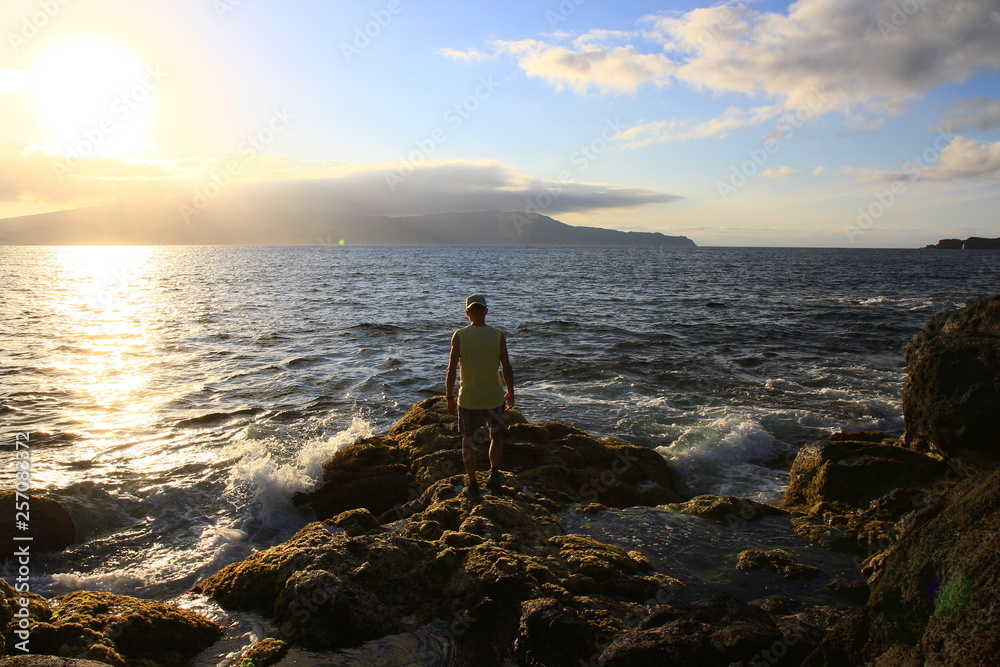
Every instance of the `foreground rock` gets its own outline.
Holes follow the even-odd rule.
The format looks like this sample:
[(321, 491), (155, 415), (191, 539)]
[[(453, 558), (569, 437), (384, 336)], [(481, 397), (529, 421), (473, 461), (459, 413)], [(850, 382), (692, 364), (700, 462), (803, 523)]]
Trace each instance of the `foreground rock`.
[(908, 514), (926, 507), (931, 499), (954, 483), (963, 473), (952, 462), (903, 448), (898, 441), (881, 433), (840, 433), (807, 445), (800, 450), (792, 466), (789, 483), (780, 505), (793, 513), (792, 527), (795, 532), (824, 547), (868, 558), (887, 548), (894, 540), (897, 522)]
[(1000, 295), (959, 310), (934, 316), (908, 345), (906, 355), (908, 375), (904, 388), (902, 403), (906, 429), (906, 443), (912, 447), (927, 449), (989, 469), (1000, 463), (1000, 430), (997, 419), (1000, 414)]
[[(733, 514), (739, 523), (788, 512), (777, 507), (731, 497), (702, 497), (684, 502), (676, 477), (656, 451), (612, 441), (600, 441), (573, 427), (557, 424), (529, 424), (515, 414), (506, 436), (504, 490), (474, 501), (459, 495), (464, 477), (458, 470), (454, 421), (439, 398), (419, 403), (386, 435), (369, 438), (331, 458), (324, 468), (325, 487), (299, 499), (313, 507), (322, 519), (303, 528), (287, 542), (227, 567), (195, 587), (227, 608), (262, 610), (277, 626), (276, 638), (309, 650), (338, 651), (328, 664), (363, 664), (366, 659), (420, 649), (415, 664), (505, 664), (537, 665), (624, 664), (638, 655), (691, 655), (706, 643), (721, 646), (719, 654), (748, 662), (762, 651), (782, 648), (792, 616), (815, 616), (809, 633), (792, 641), (803, 655), (815, 647), (831, 623), (850, 609), (789, 604), (752, 606), (732, 599), (699, 606), (670, 606), (686, 586), (665, 571), (657, 571), (642, 552), (604, 543), (584, 535), (568, 534), (559, 513), (573, 503), (589, 513), (627, 505), (676, 503), (679, 509), (725, 522)], [(808, 575), (803, 567), (784, 562), (782, 572)], [(685, 631), (696, 622), (700, 639), (693, 643)], [(779, 559), (772, 553), (765, 567)]]
[(577, 535), (566, 535), (561, 521), (541, 502), (511, 490), (505, 495), (487, 495), (478, 503), (456, 495), (451, 478), (431, 485), (421, 500), (427, 508), (413, 515), (400, 530), (351, 536), (330, 520), (309, 524), (287, 542), (224, 569), (196, 587), (228, 608), (263, 610), (277, 624), (281, 638), (308, 648), (325, 650), (358, 646), (368, 640), (413, 631), (436, 620), (455, 627), (453, 638), (471, 662), (474, 651), (495, 651), (490, 659), (498, 659), (513, 643), (525, 601), (541, 599), (579, 611), (588, 637), (604, 637), (624, 629), (618, 618), (664, 589), (678, 591), (684, 586), (663, 573), (656, 573), (642, 555)]
[(736, 526), (768, 516), (776, 516), (787, 515), (788, 511), (760, 501), (732, 496), (700, 495), (682, 503), (674, 503), (663, 505), (664, 509), (700, 517), (721, 525)]
[[(197, 614), (159, 602), (108, 593), (78, 591), (55, 598), (55, 611), (51, 609), (48, 600), (35, 594), (18, 592), (0, 579), (0, 624), (4, 626), (2, 653), (21, 654), (18, 643), (25, 640), (16, 631), (25, 624), (30, 626), (29, 642), (21, 646), (38, 655), (42, 662), (52, 656), (88, 660), (117, 667), (154, 664), (163, 667), (181, 667), (188, 664), (193, 656), (221, 637), (221, 628), (215, 623)], [(30, 623), (23, 623), (15, 615), (20, 611), (22, 598), (28, 602)], [(11, 664), (25, 664), (23, 658)]]
[(867, 604), (836, 627), (804, 665), (814, 666), (855, 665), (933, 665), (976, 666), (995, 665), (1000, 647), (1000, 558), (1000, 471), (968, 478), (924, 513), (917, 524), (900, 535), (898, 541), (884, 554), (880, 568), (871, 580), (871, 594)]
[[(398, 520), (425, 507), (419, 500), (433, 483), (462, 473), (456, 418), (448, 414), (443, 396), (418, 402), (386, 435), (368, 438), (334, 455), (324, 466), (324, 485), (315, 492), (297, 495), (296, 502), (310, 506), (320, 519), (331, 518), (349, 509), (364, 508), (384, 523)], [(596, 502), (611, 507), (660, 504), (682, 501), (684, 494), (680, 478), (653, 449), (608, 440), (600, 441), (571, 426), (549, 423), (528, 424), (516, 411), (508, 411), (508, 428), (505, 436), (504, 469), (514, 473), (518, 484), (546, 501), (559, 504)], [(478, 448), (478, 469), (488, 470), (485, 448)]]
[[(66, 509), (57, 501), (37, 495), (17, 498), (14, 490), (0, 491), (0, 563), (14, 555), (16, 548), (24, 546), (26, 542), (14, 543), (13, 536), (31, 537), (30, 548), (32, 552), (60, 551), (76, 542), (76, 531), (74, 523)], [(24, 518), (17, 515), (22, 512), (31, 519), (25, 522), (27, 530), (18, 530), (18, 522)]]

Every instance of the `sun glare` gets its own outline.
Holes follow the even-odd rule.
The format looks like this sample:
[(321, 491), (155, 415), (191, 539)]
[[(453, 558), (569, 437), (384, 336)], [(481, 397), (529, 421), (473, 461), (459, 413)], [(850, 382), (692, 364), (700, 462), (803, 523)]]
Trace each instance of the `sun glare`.
[(63, 43), (47, 52), (38, 62), (35, 74), (35, 95), (40, 117), (61, 152), (80, 156), (122, 154), (149, 147), (150, 141), (148, 137), (153, 110), (153, 98), (158, 79), (131, 54), (114, 43), (98, 37), (80, 37)]

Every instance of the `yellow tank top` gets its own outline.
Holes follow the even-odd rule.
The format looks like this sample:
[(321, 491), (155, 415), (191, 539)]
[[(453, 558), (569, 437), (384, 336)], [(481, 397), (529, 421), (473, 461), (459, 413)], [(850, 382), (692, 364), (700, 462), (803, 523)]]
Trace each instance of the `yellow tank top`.
[(498, 407), (502, 404), (505, 396), (498, 371), (500, 355), (501, 330), (487, 325), (479, 327), (470, 325), (456, 331), (459, 338), (460, 370), (460, 384), (458, 396), (458, 402), (461, 407), (469, 409), (490, 409)]

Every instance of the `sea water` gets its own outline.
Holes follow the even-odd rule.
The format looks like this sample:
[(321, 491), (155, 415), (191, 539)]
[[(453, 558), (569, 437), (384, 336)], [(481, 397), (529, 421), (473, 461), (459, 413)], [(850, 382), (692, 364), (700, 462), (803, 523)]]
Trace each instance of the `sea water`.
[(787, 483), (787, 465), (802, 443), (839, 429), (876, 429), (899, 435), (904, 427), (900, 408), (905, 344), (932, 315), (998, 292), (1000, 257), (996, 252), (843, 249), (399, 247), (119, 247), (0, 247), (1, 456), (0, 488), (14, 488), (14, 439), (31, 438), (33, 492), (60, 499), (76, 520), (80, 542), (66, 552), (32, 560), (33, 590), (53, 595), (83, 588), (169, 599), (225, 565), (285, 539), (310, 519), (290, 498), (318, 484), (323, 460), (339, 449), (390, 427), (414, 402), (442, 393), (451, 333), (464, 324), (464, 298), (475, 291), (489, 298), (489, 322), (506, 332), (516, 379), (517, 406), (530, 420), (569, 422), (596, 434), (654, 448), (682, 473), (693, 492), (734, 494), (775, 502)]

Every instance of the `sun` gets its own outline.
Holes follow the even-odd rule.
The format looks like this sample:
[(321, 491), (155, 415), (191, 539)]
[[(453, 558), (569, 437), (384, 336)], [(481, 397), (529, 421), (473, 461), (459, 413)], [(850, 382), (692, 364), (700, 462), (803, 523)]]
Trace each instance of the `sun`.
[(99, 37), (78, 37), (61, 43), (44, 54), (37, 64), (34, 79), (34, 89), (39, 115), (52, 142), (64, 153), (75, 153), (81, 156), (120, 154), (138, 149), (148, 144), (157, 80), (141, 62), (119, 45)]

